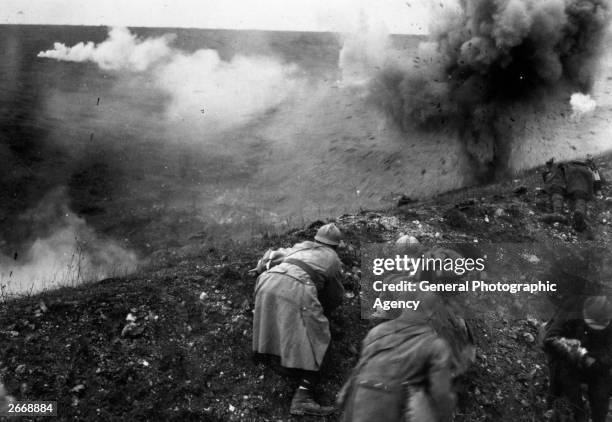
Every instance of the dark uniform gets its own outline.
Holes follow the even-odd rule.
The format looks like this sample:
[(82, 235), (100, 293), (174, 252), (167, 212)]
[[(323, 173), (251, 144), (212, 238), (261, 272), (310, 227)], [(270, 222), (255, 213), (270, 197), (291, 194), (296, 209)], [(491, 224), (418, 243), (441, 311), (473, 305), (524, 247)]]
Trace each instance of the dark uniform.
[(547, 170), (543, 175), (546, 190), (550, 197), (553, 213), (560, 216), (563, 212), (564, 197), (570, 199), (573, 205), (573, 211), (574, 225), (576, 230), (583, 231), (586, 227), (585, 219), (586, 217), (586, 202), (593, 198), (595, 180), (591, 166), (587, 162), (575, 161), (567, 163), (554, 164), (552, 161), (547, 164)]
[(452, 414), (455, 403), (455, 396), (452, 390), (452, 351), (447, 342), (437, 334), (428, 318), (419, 312), (408, 311), (397, 319), (380, 324), (371, 331), (364, 340), (360, 359), (352, 375), (339, 394), (339, 404), (344, 410), (342, 421), (347, 422), (373, 422), (377, 421), (398, 422), (444, 422), (452, 420)]
[[(584, 313), (580, 311), (571, 313), (563, 312), (558, 315), (549, 323), (544, 340), (544, 349), (548, 358), (550, 378), (549, 384), (548, 403), (549, 407), (554, 410), (555, 418), (560, 418), (560, 406), (565, 400), (569, 411), (576, 422), (587, 422), (586, 406), (582, 397), (581, 384), (586, 384), (588, 388), (588, 397), (591, 416), (593, 422), (605, 422), (609, 406), (609, 396), (612, 392), (612, 378), (610, 372), (612, 368), (612, 324), (608, 323), (596, 326), (584, 317)], [(611, 310), (609, 302), (600, 304), (601, 311), (610, 314)], [(599, 303), (603, 300), (600, 296)]]
[[(464, 320), (455, 309), (452, 297), (444, 297), (438, 294), (421, 292), (414, 297), (422, 301), (417, 311), (405, 310), (395, 319), (381, 324), (372, 329), (364, 339), (359, 362), (339, 394), (338, 401), (343, 411), (343, 422), (445, 422), (451, 420), (455, 405), (455, 394), (453, 383), (457, 376), (463, 374), (474, 360), (475, 352), (472, 336)], [(462, 257), (454, 251), (441, 248), (424, 254), (426, 258), (440, 259)], [(417, 279), (448, 281), (457, 276), (444, 272), (440, 274), (420, 274)]]

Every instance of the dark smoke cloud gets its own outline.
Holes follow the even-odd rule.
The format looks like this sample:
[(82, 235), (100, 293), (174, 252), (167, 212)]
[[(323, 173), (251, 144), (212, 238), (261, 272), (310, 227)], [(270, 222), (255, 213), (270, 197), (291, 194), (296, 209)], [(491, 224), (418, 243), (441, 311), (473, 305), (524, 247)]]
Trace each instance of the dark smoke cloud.
[(444, 7), (431, 32), (430, 39), (419, 46), (419, 56), (409, 63), (396, 60), (386, 66), (372, 83), (372, 97), (405, 129), (415, 126), (431, 129), (450, 124), (457, 127), (469, 154), (479, 166), (481, 176), (488, 176), (503, 164), (510, 139), (507, 123), (501, 121), (511, 106), (534, 104), (550, 95), (568, 94), (578, 91), (588, 94), (593, 85), (596, 66), (602, 47), (602, 42), (610, 16), (610, 0), (460, 0), (455, 4)]

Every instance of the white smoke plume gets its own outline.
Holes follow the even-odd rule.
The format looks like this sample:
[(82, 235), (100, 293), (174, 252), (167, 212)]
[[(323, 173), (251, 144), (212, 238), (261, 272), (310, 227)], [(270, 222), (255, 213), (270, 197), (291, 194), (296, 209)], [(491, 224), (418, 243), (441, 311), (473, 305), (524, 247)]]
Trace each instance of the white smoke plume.
[(376, 70), (381, 68), (387, 56), (390, 38), (389, 32), (385, 25), (381, 22), (377, 23), (369, 22), (362, 12), (358, 26), (342, 35), (342, 47), (340, 51), (338, 65), (341, 72), (341, 81), (343, 85), (359, 85), (367, 83)]
[(177, 122), (189, 117), (191, 123), (196, 122), (198, 129), (211, 130), (222, 129), (243, 123), (276, 106), (286, 99), (297, 86), (296, 66), (267, 57), (237, 55), (229, 61), (222, 60), (216, 50), (202, 49), (191, 53), (182, 51), (172, 46), (175, 36), (170, 34), (155, 38), (140, 39), (125, 28), (110, 28), (108, 39), (96, 45), (92, 42), (77, 44), (71, 48), (56, 42), (54, 49), (38, 53), (39, 57), (78, 62), (93, 61), (103, 70), (141, 72), (149, 71), (152, 78), (153, 86), (168, 96), (170, 100), (166, 104), (168, 116)]
[(174, 35), (165, 35), (161, 37), (142, 40), (130, 32), (127, 28), (117, 27), (110, 29), (108, 39), (97, 45), (92, 42), (85, 43), (81, 42), (69, 48), (65, 44), (56, 42), (52, 50), (43, 51), (38, 53), (37, 57), (54, 59), (62, 61), (83, 62), (88, 61), (96, 63), (104, 70), (123, 70), (144, 71), (157, 62), (171, 55), (173, 51), (169, 45), (174, 39)]
[(572, 113), (571, 120), (580, 120), (584, 115), (590, 114), (594, 112), (597, 106), (596, 102), (590, 95), (586, 95), (581, 93), (575, 93), (571, 96), (570, 103), (572, 109)]
[(84, 221), (69, 210), (64, 190), (60, 189), (46, 196), (36, 208), (25, 213), (21, 218), (38, 227), (46, 234), (35, 239), (24, 254), (9, 256), (0, 255), (0, 287), (1, 297), (9, 297), (26, 293), (33, 293), (52, 288), (77, 285), (83, 282), (100, 280), (109, 277), (128, 274), (137, 269), (138, 261), (136, 254), (112, 240), (99, 237)]
[(270, 57), (252, 57), (236, 56), (230, 61), (222, 61), (216, 50), (199, 50), (191, 54), (179, 53), (174, 55), (170, 61), (158, 67), (155, 72), (155, 80), (159, 87), (170, 95), (171, 100), (167, 106), (168, 116), (174, 120), (190, 118), (190, 122), (199, 122), (208, 129), (223, 128), (240, 124), (281, 103), (297, 85), (293, 77), (295, 66), (283, 65)]

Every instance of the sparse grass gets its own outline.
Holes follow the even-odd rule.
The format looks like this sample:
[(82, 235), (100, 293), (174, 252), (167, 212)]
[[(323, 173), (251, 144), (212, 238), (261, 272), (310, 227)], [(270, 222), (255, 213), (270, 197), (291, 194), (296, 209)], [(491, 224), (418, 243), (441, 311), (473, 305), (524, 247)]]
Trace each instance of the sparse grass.
[[(31, 297), (35, 294), (63, 287), (74, 287), (95, 282), (107, 278), (125, 277), (137, 271), (138, 267), (122, 267), (117, 263), (97, 267), (89, 262), (90, 258), (81, 242), (77, 241), (74, 248), (67, 262), (53, 268), (37, 268), (38, 262), (27, 262), (9, 271), (8, 275), (0, 272), (0, 303), (22, 297)], [(49, 276), (41, 276), (41, 272), (49, 272)]]

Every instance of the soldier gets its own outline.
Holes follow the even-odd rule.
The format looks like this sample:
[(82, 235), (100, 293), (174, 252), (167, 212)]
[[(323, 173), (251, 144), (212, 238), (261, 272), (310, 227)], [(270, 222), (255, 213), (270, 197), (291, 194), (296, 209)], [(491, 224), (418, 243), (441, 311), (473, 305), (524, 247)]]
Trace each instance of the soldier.
[[(360, 359), (338, 396), (338, 402), (344, 411), (342, 421), (347, 422), (370, 422), (377, 421), (400, 422), (444, 422), (452, 420), (456, 397), (453, 386), (453, 381), (457, 375), (467, 369), (468, 361), (473, 359), (473, 340), (464, 320), (456, 315), (440, 294), (420, 291), (418, 299), (422, 302), (417, 310), (404, 310), (399, 317), (381, 324), (372, 329), (363, 341)], [(425, 255), (437, 258), (459, 256), (451, 251), (440, 249)], [(452, 281), (454, 274), (443, 273), (438, 275), (439, 280)], [(422, 274), (419, 278), (435, 281), (433, 274)]]
[(567, 220), (563, 214), (564, 198), (566, 197), (572, 200), (574, 228), (578, 231), (582, 231), (586, 229), (586, 202), (592, 199), (594, 193), (595, 177), (592, 162), (572, 161), (568, 163), (555, 164), (552, 159), (546, 163), (547, 169), (543, 174), (543, 178), (545, 183), (545, 189), (549, 195), (552, 207), (552, 214), (545, 215), (543, 221), (567, 223)]
[(312, 392), (331, 340), (329, 322), (326, 315), (341, 304), (344, 294), (342, 283), (341, 263), (336, 251), (341, 239), (341, 233), (334, 224), (327, 224), (318, 229), (313, 241), (300, 242), (291, 248), (268, 251), (258, 264), (257, 271), (262, 274), (258, 277), (255, 292), (255, 305), (253, 327), (253, 349), (256, 353), (276, 356), (280, 357), (280, 365), (293, 375), (299, 378), (299, 384), (291, 402), (290, 413), (294, 415), (309, 415), (324, 416), (333, 413), (334, 407), (318, 405), (313, 398)]
[(583, 301), (581, 313), (563, 311), (550, 322), (546, 330), (544, 341), (544, 349), (548, 358), (550, 379), (549, 383), (548, 404), (551, 409), (548, 413), (554, 421), (562, 420), (559, 406), (564, 399), (568, 404), (575, 422), (587, 422), (587, 413), (582, 394), (581, 384), (587, 384), (589, 405), (593, 422), (606, 422), (609, 405), (609, 396), (612, 392), (612, 304), (606, 296), (591, 296)]

